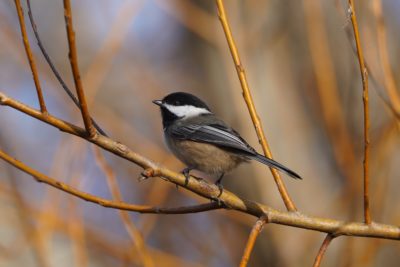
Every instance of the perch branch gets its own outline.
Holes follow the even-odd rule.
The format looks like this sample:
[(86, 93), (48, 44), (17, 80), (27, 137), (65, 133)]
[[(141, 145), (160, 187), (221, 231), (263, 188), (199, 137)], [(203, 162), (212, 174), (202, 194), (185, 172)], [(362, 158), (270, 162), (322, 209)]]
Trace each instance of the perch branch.
[(364, 58), (362, 50), (358, 27), (357, 19), (353, 0), (348, 0), (350, 16), (353, 28), (355, 41), (356, 42), (358, 61), (362, 80), (363, 94), (363, 100), (364, 122), (364, 159), (363, 163), (364, 185), (364, 222), (370, 225), (371, 221), (370, 207), (369, 198), (369, 153), (370, 149), (369, 144), (370, 143), (369, 136), (369, 119), (368, 80), (368, 72), (364, 62)]
[(79, 70), (78, 61), (77, 51), (75, 41), (75, 33), (73, 27), (71, 7), (70, 0), (64, 0), (64, 14), (68, 40), (69, 50), (69, 58), (74, 80), (75, 85), (80, 105), (80, 108), (86, 131), (87, 131), (88, 135), (92, 138), (96, 135), (96, 132), (91, 119), (86, 101)]
[[(262, 147), (264, 153), (267, 157), (272, 159), (272, 154), (263, 130), (262, 125), (256, 110), (247, 81), (245, 70), (241, 62), (237, 48), (231, 32), (229, 24), (224, 7), (223, 0), (216, 0), (218, 11), (219, 18), (224, 31), (227, 42), (233, 59), (240, 82), (242, 88), (243, 96), (247, 106), (254, 126), (260, 143)], [(296, 211), (295, 205), (291, 199), (284, 184), (278, 171), (273, 168), (270, 168), (272, 174), (281, 196), (288, 211)]]
[(22, 37), (25, 50), (29, 63), (33, 77), (34, 82), (40, 107), (41, 112), (43, 113), (47, 113), (47, 109), (45, 103), (41, 87), (37, 70), (36, 64), (31, 50), (30, 45), (26, 31), (25, 22), (22, 8), (20, 2), (20, 0), (14, 0), (18, 16), (20, 27)]
[[(219, 199), (222, 204), (212, 203), (200, 205), (193, 207), (171, 208), (169, 209), (134, 205), (121, 202), (115, 202), (93, 196), (70, 187), (38, 172), (2, 152), (1, 151), (0, 157), (21, 170), (54, 187), (88, 201), (107, 207), (134, 211), (142, 213), (158, 213), (179, 214), (191, 212), (197, 212), (221, 208), (233, 209), (259, 218), (263, 216), (267, 218), (268, 222), (323, 232), (332, 234), (336, 236), (344, 235), (364, 237), (371, 237), (400, 240), (400, 229), (398, 226), (375, 223), (367, 224), (355, 222), (347, 222), (331, 219), (314, 217), (303, 214), (299, 212), (287, 212), (279, 211), (265, 205), (241, 198), (225, 189)], [(64, 132), (78, 136), (118, 156), (134, 163), (145, 169), (144, 175), (148, 177), (155, 176), (159, 176), (164, 177), (167, 181), (181, 186), (195, 193), (200, 196), (210, 199), (214, 199), (221, 193), (217, 186), (209, 184), (203, 180), (198, 180), (192, 177), (186, 185), (185, 180), (185, 176), (179, 173), (174, 172), (155, 163), (141, 155), (131, 150), (126, 146), (105, 136), (97, 135), (93, 138), (88, 137), (85, 130), (81, 128), (50, 115), (44, 115), (39, 111), (19, 102), (0, 93), (0, 105), (8, 106), (46, 123)]]

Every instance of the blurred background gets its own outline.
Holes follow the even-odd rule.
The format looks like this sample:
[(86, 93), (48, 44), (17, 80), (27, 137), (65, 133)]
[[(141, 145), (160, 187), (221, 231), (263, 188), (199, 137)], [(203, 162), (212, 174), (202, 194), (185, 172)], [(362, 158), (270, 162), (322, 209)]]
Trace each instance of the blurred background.
[[(258, 112), (275, 159), (299, 173), (304, 179), (296, 182), (283, 175), (289, 192), (300, 211), (310, 215), (344, 220), (363, 221), (362, 204), (363, 119), (362, 88), (357, 58), (353, 50), (353, 37), (347, 11), (347, 1), (229, 0), (225, 5)], [(162, 140), (162, 128), (158, 108), (150, 102), (174, 91), (190, 92), (205, 100), (212, 110), (241, 133), (257, 150), (261, 151), (250, 117), (242, 97), (240, 85), (218, 17), (214, 1), (164, 0), (143, 1), (135, 0), (74, 0), (72, 5), (81, 73), (92, 116), (111, 137), (127, 145), (135, 151), (176, 171), (185, 167), (167, 152)], [(130, 237), (117, 211), (88, 203), (45, 185), (1, 161), (0, 166), (0, 266), (237, 266), (255, 217), (223, 210), (187, 215), (144, 215), (129, 213), (130, 218), (145, 242), (139, 250), (140, 237)], [(395, 225), (400, 225), (399, 203), (400, 169), (399, 131), (400, 97), (399, 86), (400, 2), (396, 0), (355, 1), (362, 43), (370, 74), (371, 149), (370, 166), (372, 220)], [(82, 190), (108, 199), (112, 198), (106, 178), (96, 159), (94, 146), (7, 107), (0, 107), (0, 148), (37, 170)], [(34, 85), (21, 38), (17, 14), (13, 1), (0, 1), (0, 91), (38, 109)], [(311, 266), (326, 234), (278, 225), (267, 225), (257, 241), (248, 266)], [(156, 178), (138, 182), (141, 169), (104, 151), (104, 157), (115, 173), (124, 202), (172, 207), (200, 203), (205, 201), (182, 189)], [(342, 237), (332, 241), (321, 266), (399, 266), (400, 244), (394, 241), (349, 237)], [(69, 64), (62, 1), (32, 0), (33, 15), (45, 47), (67, 84), (74, 88)], [(253, 162), (242, 166), (224, 178), (224, 187), (240, 196), (281, 210), (285, 209), (269, 171), (265, 166)], [(63, 91), (39, 51), (28, 21), (26, 3), (22, 1), (30, 41), (38, 67), (46, 103), (51, 114), (82, 126), (80, 113)]]

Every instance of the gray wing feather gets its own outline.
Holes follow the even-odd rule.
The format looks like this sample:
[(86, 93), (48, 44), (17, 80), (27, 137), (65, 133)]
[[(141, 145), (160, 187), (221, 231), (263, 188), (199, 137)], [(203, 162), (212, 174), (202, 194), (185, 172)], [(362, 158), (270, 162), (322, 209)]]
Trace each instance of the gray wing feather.
[(198, 142), (210, 143), (228, 149), (234, 149), (247, 155), (257, 155), (256, 151), (241, 138), (234, 130), (223, 125), (218, 124), (208, 125), (203, 125), (192, 124), (188, 125), (182, 125), (178, 128), (172, 129), (171, 133), (175, 138), (195, 141)]

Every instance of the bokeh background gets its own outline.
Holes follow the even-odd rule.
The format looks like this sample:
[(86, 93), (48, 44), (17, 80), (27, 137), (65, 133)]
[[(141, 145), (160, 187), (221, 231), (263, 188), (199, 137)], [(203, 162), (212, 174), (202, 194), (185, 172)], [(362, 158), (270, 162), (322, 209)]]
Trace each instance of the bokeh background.
[[(353, 50), (353, 38), (347, 12), (347, 1), (231, 0), (224, 2), (257, 108), (275, 159), (301, 174), (304, 179), (298, 182), (284, 176), (287, 187), (299, 210), (309, 215), (362, 222), (362, 185), (363, 127), (362, 89), (357, 59)], [(150, 102), (174, 91), (184, 91), (196, 94), (207, 102), (213, 111), (236, 129), (260, 152), (260, 147), (241, 93), (241, 89), (218, 17), (214, 1), (164, 0), (143, 1), (135, 0), (74, 0), (72, 4), (81, 73), (92, 116), (112, 138), (120, 141), (139, 153), (176, 171), (185, 167), (167, 152), (162, 140), (162, 128), (158, 109)], [(0, 266), (143, 266), (142, 261), (116, 210), (104, 208), (78, 199), (40, 183), (5, 163), (0, 161)], [(372, 219), (399, 226), (400, 221), (398, 189), (400, 185), (399, 118), (399, 113), (400, 0), (370, 0), (356, 2), (362, 44), (370, 71), (371, 158), (370, 163)], [(153, 266), (238, 266), (249, 233), (255, 218), (234, 212), (222, 210), (190, 215), (141, 215), (130, 212), (130, 217), (143, 237)], [(0, 107), (0, 148), (40, 171), (85, 191), (107, 198), (112, 198), (105, 176), (95, 159), (93, 146), (9, 108)], [(0, 91), (29, 105), (38, 108), (34, 86), (21, 39), (14, 1), (0, 1)], [(267, 225), (258, 239), (248, 266), (311, 266), (324, 237), (322, 233), (276, 225)], [(114, 171), (125, 202), (165, 206), (182, 206), (206, 201), (157, 178), (138, 183), (141, 168), (105, 152), (106, 159)], [(399, 266), (400, 244), (395, 241), (347, 237), (333, 240), (323, 261), (323, 266)], [(33, 14), (46, 49), (69, 86), (74, 87), (69, 65), (62, 1), (32, 0)], [(239, 167), (225, 178), (223, 186), (241, 196), (283, 210), (284, 206), (268, 169), (256, 162)], [(31, 27), (27, 24), (30, 41), (38, 66), (45, 99), (51, 114), (82, 126), (80, 113), (63, 91), (36, 46)]]

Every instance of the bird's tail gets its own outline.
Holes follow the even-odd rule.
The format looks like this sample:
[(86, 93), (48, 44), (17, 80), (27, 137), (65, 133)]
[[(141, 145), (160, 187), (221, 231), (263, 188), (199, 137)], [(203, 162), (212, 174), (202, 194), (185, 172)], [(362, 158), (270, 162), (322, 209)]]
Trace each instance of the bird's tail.
[(257, 153), (257, 155), (255, 155), (251, 158), (258, 161), (268, 166), (284, 172), (286, 173), (293, 178), (298, 179), (303, 179), (298, 174), (293, 171), (289, 169), (283, 165), (273, 160), (262, 155)]

